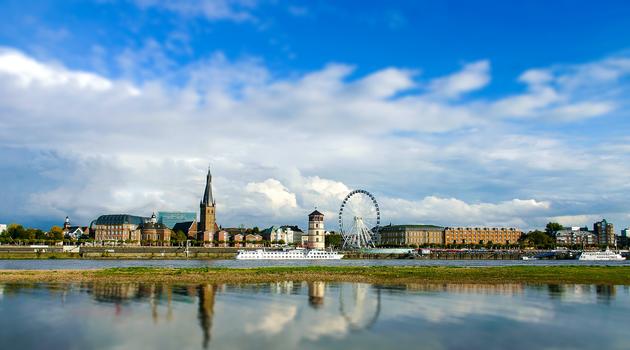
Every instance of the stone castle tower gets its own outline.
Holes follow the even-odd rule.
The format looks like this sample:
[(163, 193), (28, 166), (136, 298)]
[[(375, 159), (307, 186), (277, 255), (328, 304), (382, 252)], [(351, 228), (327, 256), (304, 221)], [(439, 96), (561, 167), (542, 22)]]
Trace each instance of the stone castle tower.
[(307, 248), (312, 249), (319, 249), (323, 250), (325, 247), (325, 239), (324, 220), (324, 216), (320, 211), (315, 210), (309, 215)]
[(210, 168), (208, 168), (205, 191), (202, 199), (200, 203), (200, 221), (198, 231), (198, 240), (207, 241), (212, 241), (215, 233), (216, 219), (215, 214), (216, 204), (212, 192), (212, 177)]

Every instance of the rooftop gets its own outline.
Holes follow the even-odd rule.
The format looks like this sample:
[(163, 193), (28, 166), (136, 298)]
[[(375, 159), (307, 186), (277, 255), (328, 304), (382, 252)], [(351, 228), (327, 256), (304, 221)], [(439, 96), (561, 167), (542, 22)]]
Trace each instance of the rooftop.
[(97, 218), (95, 222), (96, 225), (114, 225), (131, 224), (140, 225), (147, 221), (147, 218), (143, 217), (126, 214), (110, 214), (106, 215), (102, 215)]
[(444, 229), (444, 227), (435, 225), (415, 224), (392, 225), (391, 225), (392, 224), (385, 226), (380, 227), (381, 230), (386, 229), (400, 229), (398, 230), (407, 229)]

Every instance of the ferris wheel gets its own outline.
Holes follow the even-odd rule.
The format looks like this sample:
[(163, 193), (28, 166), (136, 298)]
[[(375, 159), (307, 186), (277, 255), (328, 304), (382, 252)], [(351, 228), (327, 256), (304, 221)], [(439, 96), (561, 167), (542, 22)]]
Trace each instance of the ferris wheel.
[(380, 210), (377, 202), (374, 196), (367, 191), (360, 189), (351, 191), (344, 199), (339, 210), (339, 229), (343, 239), (343, 249), (357, 249), (373, 247), (377, 240), (378, 228), (380, 224)]

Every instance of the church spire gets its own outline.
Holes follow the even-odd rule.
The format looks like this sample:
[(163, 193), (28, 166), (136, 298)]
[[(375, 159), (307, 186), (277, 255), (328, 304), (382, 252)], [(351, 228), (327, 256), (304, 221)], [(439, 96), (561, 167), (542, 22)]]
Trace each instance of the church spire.
[(215, 204), (215, 203), (212, 192), (212, 176), (210, 168), (210, 166), (208, 166), (208, 170), (207, 174), (206, 185), (204, 192), (204, 195), (201, 204), (207, 206), (211, 206)]

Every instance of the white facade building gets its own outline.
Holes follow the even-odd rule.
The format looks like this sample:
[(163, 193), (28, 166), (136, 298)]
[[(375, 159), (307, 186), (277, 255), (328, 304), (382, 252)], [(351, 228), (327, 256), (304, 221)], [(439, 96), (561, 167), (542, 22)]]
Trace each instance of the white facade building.
[(7, 225), (5, 224), (0, 224), (0, 234), (4, 233), (7, 229)]
[(324, 219), (324, 215), (316, 210), (309, 215), (308, 232), (308, 237), (307, 248), (312, 249), (318, 249), (323, 250), (325, 247), (325, 236)]

